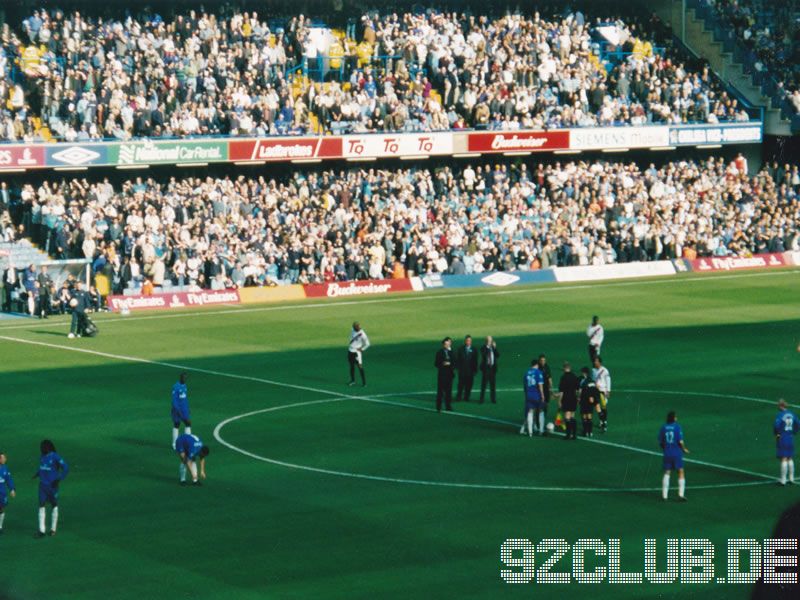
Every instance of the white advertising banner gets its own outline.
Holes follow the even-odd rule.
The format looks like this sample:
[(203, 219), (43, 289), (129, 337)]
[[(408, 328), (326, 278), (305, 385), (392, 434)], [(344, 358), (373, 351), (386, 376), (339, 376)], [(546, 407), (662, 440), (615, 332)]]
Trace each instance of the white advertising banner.
[(577, 150), (591, 150), (635, 148), (665, 147), (670, 145), (669, 126), (620, 126), (618, 127), (586, 128), (576, 128), (570, 130), (570, 149)]
[(669, 261), (656, 261), (652, 262), (640, 262), (613, 264), (594, 266), (558, 267), (554, 269), (556, 280), (560, 282), (571, 282), (592, 281), (672, 275), (676, 272), (673, 263)]
[(348, 135), (342, 137), (343, 156), (347, 158), (387, 158), (411, 156), (444, 155), (453, 154), (453, 132), (444, 133), (385, 134), (363, 135)]

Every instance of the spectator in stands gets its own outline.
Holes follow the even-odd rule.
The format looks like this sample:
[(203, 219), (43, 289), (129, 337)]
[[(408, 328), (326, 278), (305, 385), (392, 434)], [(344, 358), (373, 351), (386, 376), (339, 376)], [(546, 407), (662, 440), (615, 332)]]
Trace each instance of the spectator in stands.
[[(47, 136), (73, 142), (112, 138), (229, 135), (303, 134), (315, 128), (336, 133), (374, 131), (430, 131), (468, 127), (506, 129), (734, 120), (748, 118), (711, 75), (672, 45), (670, 30), (655, 18), (589, 23), (582, 13), (485, 16), (433, 12), (363, 16), (362, 40), (319, 40), (307, 18), (293, 17), (285, 29), (273, 31), (257, 13), (234, 11), (229, 18), (193, 10), (167, 23), (157, 16), (111, 20), (42, 9), (23, 21), (20, 31), (8, 31), (0, 45), (0, 96), (9, 98), (9, 106), (0, 108), (0, 139), (32, 141)], [(340, 81), (317, 82), (324, 77), (324, 52), (345, 57)], [(287, 64), (313, 76), (313, 84), (287, 79)], [(612, 30), (614, 44), (601, 37), (604, 30)]]
[[(770, 165), (751, 176), (742, 156), (734, 160), (676, 161), (658, 167), (600, 161), (510, 165), (465, 165), (457, 169), (360, 169), (295, 172), (271, 179), (266, 177), (137, 179), (116, 188), (110, 183), (70, 179), (33, 189), (35, 201), (58, 216), (50, 222), (49, 247), (65, 257), (89, 257), (94, 272), (106, 275), (118, 291), (147, 279), (155, 286), (225, 287), (376, 278), (433, 273), (476, 273), (500, 270), (527, 270), (558, 265), (595, 264), (701, 256), (720, 256), (800, 249), (795, 209), (800, 191), (800, 174), (796, 165)], [(108, 215), (126, 225), (121, 237), (100, 224)], [(224, 211), (215, 206), (224, 197)]]

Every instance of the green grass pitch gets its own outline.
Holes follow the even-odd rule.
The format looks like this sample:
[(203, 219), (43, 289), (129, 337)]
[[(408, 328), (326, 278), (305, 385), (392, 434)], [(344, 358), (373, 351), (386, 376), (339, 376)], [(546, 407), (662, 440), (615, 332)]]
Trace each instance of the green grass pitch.
[[(798, 334), (800, 273), (790, 270), (750, 274), (489, 290), (444, 290), (422, 294), (261, 307), (218, 307), (209, 311), (98, 316), (99, 338), (68, 340), (66, 321), (7, 321), (0, 325), (0, 441), (18, 485), (0, 540), (0, 598), (550, 598), (745, 598), (751, 587), (730, 585), (508, 585), (501, 578), (500, 546), (506, 538), (622, 539), (622, 570), (642, 572), (643, 538), (657, 538), (663, 559), (666, 538), (708, 538), (717, 546), (716, 569), (724, 575), (727, 538), (768, 538), (779, 513), (800, 499), (800, 488), (782, 488), (757, 475), (777, 476), (771, 425), (779, 396), (797, 405)], [(557, 379), (563, 359), (578, 367), (586, 363), (586, 325), (598, 313), (607, 329), (604, 356), (616, 389), (609, 408), (610, 433), (595, 435), (601, 443), (520, 437), (522, 376), (533, 354), (547, 353)], [(500, 351), (497, 405), (457, 404), (455, 416), (431, 412), (435, 385), (434, 354), (445, 334), (459, 340), (468, 332), (477, 339), (494, 334)], [(195, 431), (210, 445), (205, 487), (179, 488), (177, 461), (170, 448), (169, 393), (182, 365), (191, 369), (188, 382)], [(62, 487), (60, 529), (58, 537), (35, 540), (37, 443), (50, 436), (73, 470)], [(670, 502), (660, 501), (661, 462), (655, 437), (668, 409), (677, 410), (694, 463), (687, 463), (687, 503)], [(365, 356), (369, 387), (347, 388), (346, 342), (352, 320), (360, 320), (374, 344)], [(239, 453), (214, 438), (215, 427), (228, 418), (256, 413), (227, 423), (218, 434)], [(554, 570), (570, 571), (569, 554)]]

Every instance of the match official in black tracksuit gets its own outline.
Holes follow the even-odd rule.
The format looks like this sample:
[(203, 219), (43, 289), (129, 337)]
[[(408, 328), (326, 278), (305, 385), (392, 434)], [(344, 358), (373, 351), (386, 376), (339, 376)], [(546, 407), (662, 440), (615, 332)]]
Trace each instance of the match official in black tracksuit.
[(444, 400), (447, 411), (452, 411), (452, 386), (454, 375), (455, 359), (454, 354), (451, 348), (452, 342), (451, 337), (447, 337), (442, 340), (442, 346), (436, 353), (434, 365), (438, 370), (436, 403), (437, 411), (441, 412), (442, 400)]
[(465, 338), (464, 345), (458, 351), (456, 357), (456, 367), (458, 371), (458, 383), (456, 401), (458, 402), (462, 401), (469, 402), (473, 385), (474, 377), (478, 369), (478, 363), (477, 352), (472, 345), (472, 339), (469, 334)]
[(86, 320), (86, 311), (90, 304), (90, 300), (82, 282), (77, 282), (75, 289), (72, 294), (72, 298), (70, 301), (70, 306), (72, 310), (72, 318), (70, 332), (67, 337), (73, 338), (82, 335)]

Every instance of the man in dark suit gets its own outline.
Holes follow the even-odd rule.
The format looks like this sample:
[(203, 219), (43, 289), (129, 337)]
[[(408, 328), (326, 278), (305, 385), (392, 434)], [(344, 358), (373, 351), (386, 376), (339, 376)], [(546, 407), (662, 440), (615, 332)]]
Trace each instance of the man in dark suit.
[(480, 399), (480, 403), (484, 402), (486, 388), (488, 383), (490, 389), (490, 397), (492, 403), (496, 403), (496, 384), (497, 360), (499, 357), (499, 353), (496, 347), (496, 343), (491, 336), (487, 336), (485, 345), (481, 347), (481, 360), (480, 367), (482, 375)]
[(458, 350), (456, 358), (456, 367), (458, 371), (458, 384), (456, 402), (462, 401), (469, 402), (471, 392), (473, 385), (473, 381), (478, 368), (477, 352), (472, 345), (472, 339), (470, 335), (465, 336), (464, 345)]
[(438, 371), (436, 405), (440, 413), (443, 399), (447, 411), (452, 411), (452, 386), (454, 374), (454, 354), (451, 348), (452, 342), (451, 337), (447, 337), (442, 340), (442, 347), (437, 351), (434, 364)]

